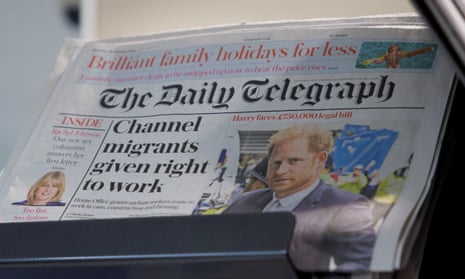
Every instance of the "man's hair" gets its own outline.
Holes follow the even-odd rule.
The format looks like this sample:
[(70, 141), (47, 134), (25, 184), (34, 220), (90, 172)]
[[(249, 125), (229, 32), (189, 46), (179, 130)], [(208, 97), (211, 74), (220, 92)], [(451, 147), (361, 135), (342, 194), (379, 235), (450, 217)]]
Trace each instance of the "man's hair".
[(308, 142), (308, 152), (320, 152), (325, 151), (329, 153), (331, 152), (333, 144), (333, 137), (331, 132), (327, 130), (323, 129), (317, 124), (310, 123), (308, 124), (297, 124), (284, 129), (277, 132), (271, 136), (268, 142), (268, 154), (272, 154), (271, 153), (275, 145), (285, 141), (291, 140), (302, 137), (306, 138)]

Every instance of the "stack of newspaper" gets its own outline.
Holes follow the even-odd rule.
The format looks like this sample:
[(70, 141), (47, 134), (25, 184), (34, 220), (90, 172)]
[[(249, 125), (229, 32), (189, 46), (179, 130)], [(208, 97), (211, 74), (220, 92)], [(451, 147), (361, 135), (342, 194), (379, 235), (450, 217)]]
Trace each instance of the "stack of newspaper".
[[(335, 225), (325, 221), (325, 228), (316, 229), (324, 235), (303, 237), (330, 260), (323, 265), (306, 259), (305, 252), (297, 256), (296, 247), (291, 247), (291, 258), (302, 271), (389, 272), (403, 268), (411, 252), (411, 242), (415, 237), (434, 184), (433, 180), (455, 82), (455, 73), (445, 52), (438, 43), (425, 23), (414, 14), (240, 24), (133, 37), (92, 41), (66, 40), (40, 102), (1, 177), (0, 222), (35, 222), (39, 221), (192, 215), (225, 214), (243, 198), (254, 191), (279, 190), (280, 185), (271, 183), (270, 168), (290, 164), (289, 169), (307, 158), (277, 156), (268, 145), (270, 136), (296, 125), (316, 125), (331, 134), (334, 144), (316, 164), (317, 182), (322, 182), (337, 195), (350, 197), (347, 203), (357, 200), (356, 206), (369, 208), (369, 216), (363, 211), (320, 209), (319, 220), (339, 220)], [(287, 208), (296, 215), (296, 234), (307, 231), (298, 205)], [(369, 240), (349, 249), (340, 238)], [(316, 190), (313, 184), (308, 187), (311, 196)], [(337, 253), (345, 253), (348, 259), (342, 260)], [(282, 198), (282, 191), (269, 197)], [(347, 220), (356, 220), (358, 224), (345, 224)], [(338, 252), (324, 248), (337, 246)], [(346, 204), (336, 204), (345, 210)]]

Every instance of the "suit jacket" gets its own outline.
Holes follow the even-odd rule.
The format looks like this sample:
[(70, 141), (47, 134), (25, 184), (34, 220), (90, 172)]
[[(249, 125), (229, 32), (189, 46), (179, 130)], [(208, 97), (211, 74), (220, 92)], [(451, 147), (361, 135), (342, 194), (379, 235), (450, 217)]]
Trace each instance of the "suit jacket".
[[(331, 270), (339, 272), (356, 272), (369, 270), (375, 238), (374, 223), (368, 200), (364, 196), (351, 193), (326, 184), (321, 181), (316, 187), (293, 211), (296, 222), (289, 246), (289, 255), (296, 269), (303, 271), (326, 271)], [(223, 214), (261, 212), (265, 206), (272, 198), (273, 194), (271, 189), (267, 188), (243, 193), (225, 210)], [(330, 268), (330, 260), (334, 259), (335, 269)]]

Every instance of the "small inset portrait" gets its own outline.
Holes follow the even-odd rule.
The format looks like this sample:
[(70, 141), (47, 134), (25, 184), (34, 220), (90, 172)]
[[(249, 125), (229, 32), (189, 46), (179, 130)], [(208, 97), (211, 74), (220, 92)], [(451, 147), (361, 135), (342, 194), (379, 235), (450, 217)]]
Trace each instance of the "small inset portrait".
[(63, 172), (59, 171), (50, 171), (45, 174), (34, 183), (30, 188), (27, 194), (27, 199), (22, 201), (14, 202), (11, 204), (16, 205), (39, 206), (62, 206), (66, 204), (61, 201), (62, 196), (65, 190), (65, 176)]

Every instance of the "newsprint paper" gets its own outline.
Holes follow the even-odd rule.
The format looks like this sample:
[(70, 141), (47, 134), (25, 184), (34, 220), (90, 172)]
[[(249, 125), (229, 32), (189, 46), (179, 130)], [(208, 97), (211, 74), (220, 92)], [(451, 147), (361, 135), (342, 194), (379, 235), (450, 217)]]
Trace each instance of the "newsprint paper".
[[(296, 217), (295, 240), (291, 245), (291, 257), (297, 268), (306, 271), (391, 271), (402, 267), (402, 250), (431, 187), (454, 81), (454, 72), (444, 50), (423, 22), (414, 15), (255, 23), (197, 29), (126, 38), (91, 41), (69, 40), (65, 42), (40, 103), (1, 177), (0, 222), (35, 222), (39, 221), (188, 215), (231, 214), (235, 212), (281, 210), (269, 202), (279, 200), (285, 210), (294, 212)], [(308, 140), (301, 134), (275, 144), (274, 148), (268, 148), (270, 137), (279, 131), (305, 131), (305, 127), (320, 131), (314, 135), (314, 146), (308, 147)], [(298, 191), (290, 189), (302, 181), (313, 181)], [(327, 150), (327, 139), (323, 135), (331, 134), (332, 143)], [(246, 204), (250, 200), (262, 202), (262, 206)], [(308, 200), (313, 194), (320, 197)]]

